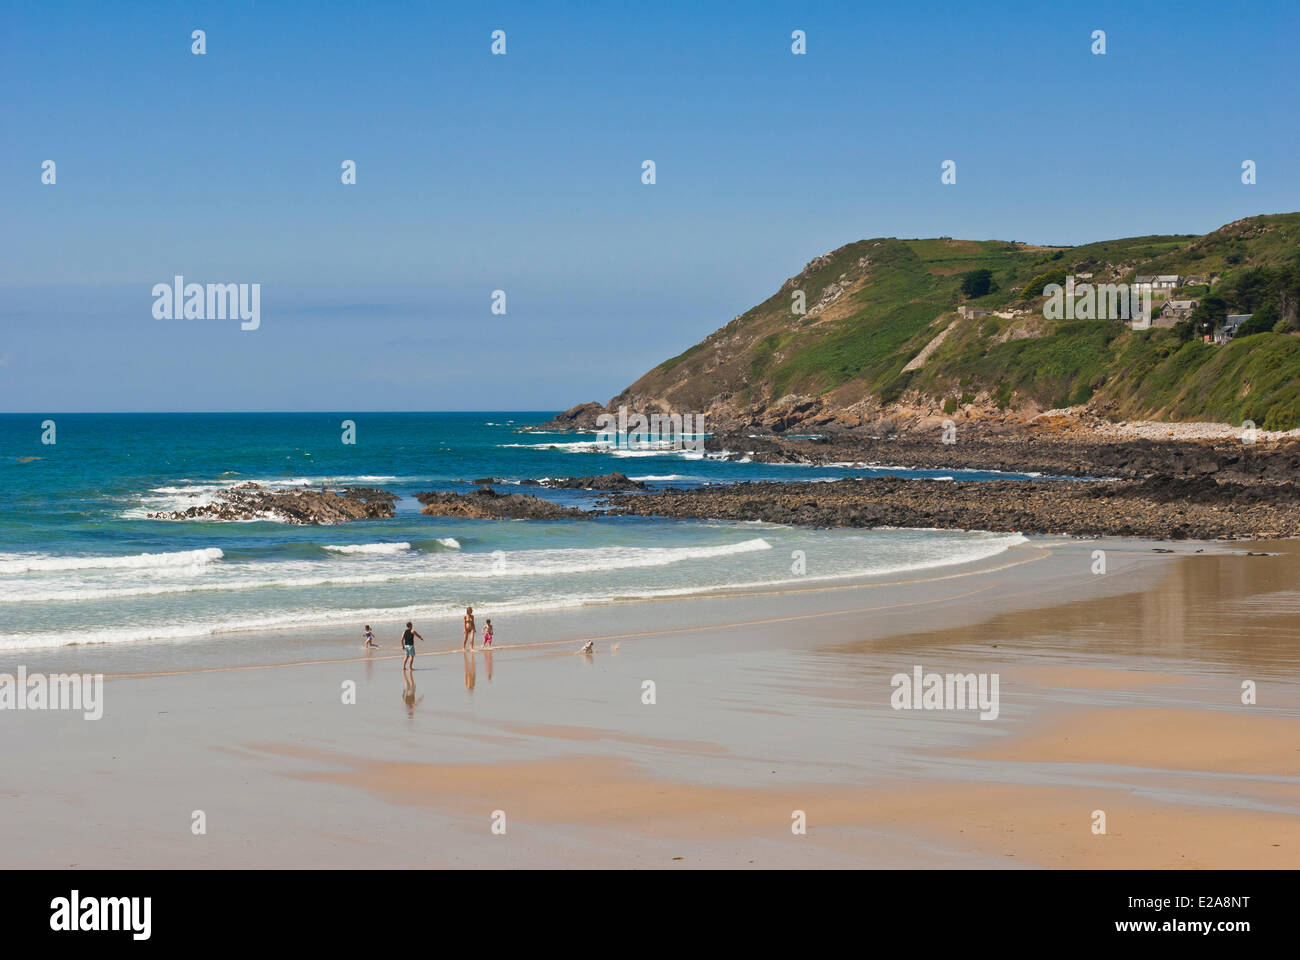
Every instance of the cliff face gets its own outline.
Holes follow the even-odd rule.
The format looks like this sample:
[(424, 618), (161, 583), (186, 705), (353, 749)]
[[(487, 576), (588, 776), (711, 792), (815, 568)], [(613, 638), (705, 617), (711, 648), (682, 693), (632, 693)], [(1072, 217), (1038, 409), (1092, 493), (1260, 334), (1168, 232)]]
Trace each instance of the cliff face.
[[(709, 430), (754, 428), (776, 431), (878, 431), (883, 420), (907, 422), (948, 418), (1016, 422), (1056, 407), (1081, 406), (1107, 417), (1234, 422), (1251, 419), (1264, 429), (1300, 427), (1300, 292), (1300, 213), (1242, 219), (1204, 236), (1146, 236), (1065, 248), (992, 241), (872, 239), (852, 243), (812, 260), (768, 298), (677, 356), (662, 362), (606, 404), (586, 403), (560, 414), (549, 427), (591, 430), (598, 414), (624, 406), (641, 413), (704, 413)], [(1122, 320), (1056, 320), (1044, 316), (1042, 286), (1067, 274), (1091, 284), (1130, 283), (1138, 276), (1175, 274), (1185, 279), (1172, 296), (1179, 299), (1219, 298), (1228, 314), (1263, 309), (1277, 315), (1279, 332), (1265, 332), (1223, 345), (1204, 344), (1185, 328), (1135, 331)], [(986, 294), (977, 272), (989, 271)]]

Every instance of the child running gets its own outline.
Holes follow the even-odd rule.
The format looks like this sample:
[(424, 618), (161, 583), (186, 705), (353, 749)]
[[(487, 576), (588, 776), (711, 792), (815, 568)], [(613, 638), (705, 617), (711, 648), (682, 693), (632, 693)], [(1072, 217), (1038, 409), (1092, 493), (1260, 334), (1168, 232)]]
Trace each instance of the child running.
[(365, 641), (364, 648), (377, 648), (378, 646), (374, 638), (370, 625), (366, 625), (365, 628), (364, 637)]
[(486, 647), (491, 646), (493, 638), (492, 620), (488, 619), (485, 622), (485, 627), (483, 639), (483, 646)]
[(409, 668), (413, 673), (413, 661), (415, 653), (415, 647), (414, 642), (417, 637), (422, 642), (424, 638), (413, 628), (412, 622), (408, 621), (402, 639), (405, 656), (402, 669), (404, 673)]

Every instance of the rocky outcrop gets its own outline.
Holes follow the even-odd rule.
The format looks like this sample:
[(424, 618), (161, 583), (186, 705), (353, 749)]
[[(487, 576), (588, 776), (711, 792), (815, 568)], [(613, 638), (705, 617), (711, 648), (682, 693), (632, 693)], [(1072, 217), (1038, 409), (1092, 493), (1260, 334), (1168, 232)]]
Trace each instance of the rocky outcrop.
[(927, 430), (891, 436), (889, 423), (879, 422), (870, 427), (881, 432), (877, 436), (843, 433), (811, 438), (791, 438), (740, 432), (716, 433), (705, 440), (706, 452), (732, 459), (749, 458), (757, 462), (816, 464), (877, 464), (918, 469), (971, 469), (1067, 476), (1138, 478), (1160, 474), (1188, 477), (1207, 476), (1234, 482), (1293, 482), (1300, 473), (1300, 439), (1245, 444), (1235, 439), (1196, 441), (1118, 440), (1023, 427), (1001, 430), (995, 427), (958, 424), (953, 444), (942, 443), (943, 431), (938, 424)]
[[(613, 491), (644, 491), (650, 489), (645, 483), (631, 479), (621, 472), (611, 472), (604, 475), (561, 478), (525, 479), (518, 481), (521, 486), (539, 486), (551, 489), (571, 489)], [(474, 484), (492, 486), (510, 482), (504, 479), (488, 477), (472, 480)]]
[(540, 480), (524, 480), (524, 484), (534, 484), (553, 489), (574, 489), (612, 491), (645, 491), (650, 489), (645, 483), (631, 479), (621, 472), (611, 472), (604, 475), (562, 478), (551, 478)]
[(813, 527), (910, 527), (1166, 539), (1269, 539), (1300, 536), (1300, 493), (1294, 485), (1239, 484), (1161, 477), (1138, 483), (1122, 482), (1088, 483), (1056, 481), (1033, 482), (1019, 481), (955, 482), (885, 478), (840, 480), (828, 483), (742, 483), (731, 486), (611, 496), (601, 502), (609, 510), (625, 514), (679, 518), (757, 521)]
[(508, 494), (499, 493), (487, 486), (469, 493), (433, 492), (417, 493), (416, 498), (422, 505), (421, 513), (430, 516), (455, 517), (481, 519), (525, 519), (546, 520), (572, 518), (590, 518), (589, 512), (556, 504), (538, 497), (516, 493)]
[(383, 519), (394, 515), (397, 496), (387, 491), (374, 488), (350, 487), (340, 491), (303, 489), (272, 490), (255, 483), (246, 483), (217, 494), (213, 502), (188, 508), (183, 511), (165, 511), (148, 514), (149, 519), (172, 520), (198, 520), (224, 522), (263, 520), (299, 525), (327, 525), (365, 519)]
[(605, 407), (595, 401), (579, 404), (559, 414), (550, 421), (525, 429), (543, 432), (568, 431), (596, 432), (596, 418), (605, 412)]

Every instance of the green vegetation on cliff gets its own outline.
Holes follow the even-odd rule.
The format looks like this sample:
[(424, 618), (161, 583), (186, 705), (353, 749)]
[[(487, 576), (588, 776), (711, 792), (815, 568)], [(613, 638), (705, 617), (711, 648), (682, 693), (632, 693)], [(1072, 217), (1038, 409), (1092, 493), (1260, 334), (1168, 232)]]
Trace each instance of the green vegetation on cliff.
[[(823, 398), (833, 408), (870, 400), (928, 403), (948, 410), (981, 394), (1008, 411), (1083, 404), (1114, 417), (1235, 422), (1251, 419), (1264, 429), (1300, 428), (1300, 213), (1242, 219), (1204, 236), (1142, 236), (1066, 248), (993, 241), (875, 239), (853, 243), (814, 260), (773, 296), (641, 378), (624, 395), (658, 398), (680, 409), (705, 409), (722, 397), (737, 406), (762, 405), (792, 394)], [(1137, 331), (1121, 320), (1048, 320), (1043, 313), (1042, 286), (1092, 273), (1091, 283), (1126, 283), (1143, 274), (1194, 277), (1175, 296), (1206, 302), (1201, 311), (1172, 327)], [(1201, 342), (1209, 311), (1256, 314), (1240, 336), (1225, 344)]]

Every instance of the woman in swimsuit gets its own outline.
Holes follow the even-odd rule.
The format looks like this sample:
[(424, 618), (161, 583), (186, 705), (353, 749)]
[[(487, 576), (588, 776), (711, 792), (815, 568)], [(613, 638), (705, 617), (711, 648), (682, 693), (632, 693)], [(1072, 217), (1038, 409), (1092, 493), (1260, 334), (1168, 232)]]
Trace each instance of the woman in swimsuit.
[(464, 638), (462, 646), (468, 644), (470, 649), (474, 649), (474, 641), (476, 633), (475, 620), (472, 607), (467, 607), (466, 613), (463, 618), (464, 630)]

